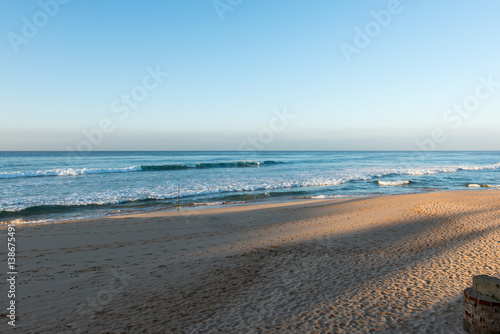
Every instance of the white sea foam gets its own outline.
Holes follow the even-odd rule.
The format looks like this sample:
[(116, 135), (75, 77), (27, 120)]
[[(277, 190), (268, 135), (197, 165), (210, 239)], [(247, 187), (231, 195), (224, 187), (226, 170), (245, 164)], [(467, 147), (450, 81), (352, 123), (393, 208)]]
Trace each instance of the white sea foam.
[(7, 172), (0, 172), (0, 179), (11, 178), (31, 177), (52, 176), (73, 176), (89, 174), (119, 173), (124, 173), (138, 171), (142, 170), (140, 166), (131, 166), (133, 167), (117, 168), (89, 168), (75, 169), (71, 168), (65, 169), (57, 169), (38, 171), (29, 171)]
[(389, 181), (385, 181), (377, 180), (378, 184), (382, 186), (399, 186), (406, 185), (410, 183), (410, 181), (406, 180)]
[(12, 221), (0, 222), (0, 225), (11, 224), (21, 225), (28, 224), (36, 224), (56, 222), (63, 221), (71, 221), (84, 219), (101, 218), (99, 217), (112, 216), (121, 215), (122, 213), (118, 210), (117, 212), (113, 213), (92, 214), (86, 215), (80, 215), (72, 217), (47, 218), (41, 219), (26, 220), (20, 219), (16, 219)]
[(500, 188), (500, 185), (481, 184), (467, 184), (467, 187), (475, 188), (479, 188), (483, 187), (488, 188)]
[(244, 201), (218, 201), (214, 202), (198, 202), (192, 203), (192, 206), (214, 206), (219, 205), (236, 204), (240, 204), (247, 203)]
[(217, 201), (215, 202), (196, 202), (191, 204), (194, 206), (207, 206), (222, 205), (226, 203), (221, 201)]
[(472, 171), (487, 170), (500, 169), (500, 162), (495, 164), (486, 165), (478, 166), (479, 165), (474, 166), (464, 165), (435, 167), (431, 168), (421, 167), (413, 168), (401, 171), (395, 171), (394, 174), (399, 175), (431, 175), (441, 173), (453, 173), (457, 172), (461, 170), (466, 171)]
[[(346, 195), (317, 195), (315, 196), (307, 196), (299, 197), (299, 199), (330, 199), (341, 198), (352, 197), (354, 196)], [(364, 197), (362, 196), (355, 196), (358, 197)]]

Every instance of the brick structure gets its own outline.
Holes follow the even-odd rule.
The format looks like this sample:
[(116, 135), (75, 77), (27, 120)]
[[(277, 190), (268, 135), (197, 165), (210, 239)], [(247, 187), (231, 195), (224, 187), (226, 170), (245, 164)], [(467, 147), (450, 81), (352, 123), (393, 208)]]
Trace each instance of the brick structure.
[(466, 332), (472, 334), (500, 334), (500, 279), (484, 275), (473, 276), (473, 287), (464, 289), (463, 306), (463, 327)]

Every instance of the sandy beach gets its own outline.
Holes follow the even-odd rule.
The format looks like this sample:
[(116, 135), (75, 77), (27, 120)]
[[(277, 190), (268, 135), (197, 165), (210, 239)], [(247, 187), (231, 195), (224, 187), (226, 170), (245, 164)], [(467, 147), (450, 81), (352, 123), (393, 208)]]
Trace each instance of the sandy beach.
[[(471, 284), (473, 274), (486, 274), (500, 277), (500, 192), (492, 189), (375, 197), (262, 204), (153, 213), (35, 225), (18, 224), (16, 228), (18, 284), (16, 300), (17, 314), (15, 332), (24, 333), (370, 333), (461, 333), (461, 306), (463, 289)], [(2, 245), (6, 244), (6, 226), (2, 225)], [(3, 333), (8, 328), (5, 319), (0, 326)], [(8, 294), (3, 284), (1, 295)]]

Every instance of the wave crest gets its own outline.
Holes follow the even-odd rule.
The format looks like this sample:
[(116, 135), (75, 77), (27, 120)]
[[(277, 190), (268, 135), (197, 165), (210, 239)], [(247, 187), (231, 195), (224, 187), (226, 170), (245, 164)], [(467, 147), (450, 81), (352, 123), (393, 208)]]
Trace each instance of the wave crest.
[(399, 186), (411, 184), (409, 180), (405, 180), (387, 181), (383, 181), (379, 180), (377, 181), (380, 186)]
[(224, 168), (237, 168), (258, 167), (268, 165), (274, 165), (279, 164), (282, 162), (270, 161), (265, 161), (261, 163), (253, 161), (236, 161), (232, 162), (222, 162), (208, 163), (186, 164), (177, 164), (155, 165), (140, 165), (141, 170), (146, 171), (159, 171), (163, 170), (167, 171), (172, 170), (201, 169)]
[(235, 161), (233, 162), (185, 164), (148, 165), (135, 166), (120, 168), (87, 168), (75, 169), (74, 168), (32, 171), (0, 172), (0, 179), (14, 178), (33, 177), (60, 176), (74, 176), (90, 174), (121, 173), (147, 171), (171, 171), (193, 169), (229, 168), (237, 168), (256, 167), (281, 164), (285, 162), (273, 161), (256, 162), (252, 161)]
[(117, 173), (123, 173), (139, 171), (141, 167), (135, 166), (131, 167), (119, 168), (89, 168), (75, 169), (71, 168), (65, 169), (57, 169), (41, 171), (28, 171), (8, 172), (4, 172), (0, 173), (0, 179), (11, 178), (33, 177), (56, 176), (75, 176), (89, 174)]
[(479, 188), (483, 187), (488, 188), (500, 188), (500, 185), (481, 184), (467, 184), (467, 187), (475, 188)]

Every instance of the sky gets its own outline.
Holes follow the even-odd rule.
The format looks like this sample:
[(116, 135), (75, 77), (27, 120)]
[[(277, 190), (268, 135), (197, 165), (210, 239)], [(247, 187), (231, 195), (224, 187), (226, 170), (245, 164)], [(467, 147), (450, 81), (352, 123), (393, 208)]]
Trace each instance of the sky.
[(77, 150), (81, 151), (136, 150), (500, 150), (500, 43), (499, 1), (445, 1), (433, 2), (420, 0), (362, 1), (236, 0), (146, 1), (46, 0), (34, 1), (0, 0), (0, 150)]

